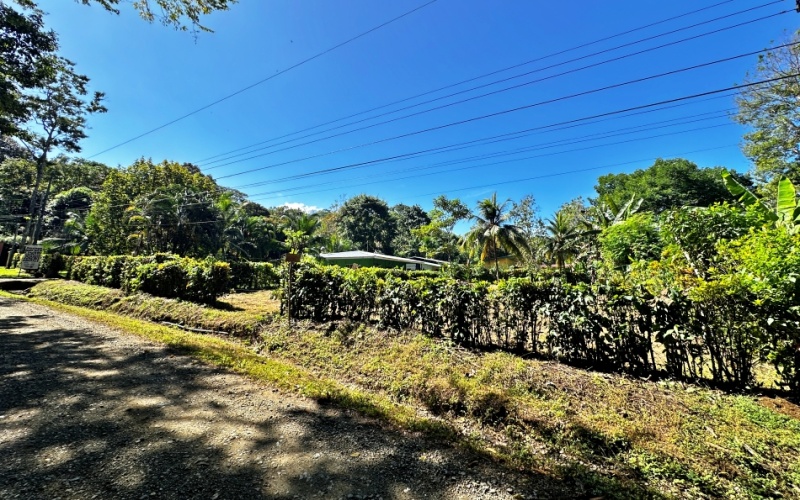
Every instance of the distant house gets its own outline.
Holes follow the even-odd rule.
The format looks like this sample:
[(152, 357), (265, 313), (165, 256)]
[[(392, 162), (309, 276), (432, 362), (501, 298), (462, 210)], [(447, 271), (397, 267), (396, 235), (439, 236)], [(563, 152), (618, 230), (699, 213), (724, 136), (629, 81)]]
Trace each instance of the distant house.
[(327, 253), (320, 254), (320, 257), (331, 264), (346, 267), (351, 267), (354, 265), (361, 267), (369, 267), (392, 268), (415, 270), (437, 270), (441, 267), (441, 263), (431, 262), (433, 259), (415, 258), (407, 258), (362, 251), (345, 251), (347, 252)]

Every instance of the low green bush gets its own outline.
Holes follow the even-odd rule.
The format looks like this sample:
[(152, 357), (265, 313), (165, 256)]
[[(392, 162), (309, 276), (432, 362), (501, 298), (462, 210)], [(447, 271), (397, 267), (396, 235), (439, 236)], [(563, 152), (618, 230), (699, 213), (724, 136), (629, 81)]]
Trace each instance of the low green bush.
[[(428, 335), (446, 337), (465, 345), (488, 349), (501, 349), (537, 354), (581, 366), (645, 376), (652, 374), (694, 379), (710, 377), (719, 384), (745, 388), (753, 383), (755, 365), (760, 361), (772, 362), (787, 384), (797, 379), (796, 358), (788, 353), (797, 343), (798, 308), (777, 308), (752, 291), (725, 281), (712, 281), (701, 287), (681, 289), (611, 281), (582, 282), (571, 276), (512, 277), (494, 282), (460, 280), (445, 276), (409, 278), (406, 274), (366, 268), (352, 269), (303, 263), (295, 268), (290, 294), (284, 279), (282, 309), (290, 304), (292, 317), (320, 322), (344, 319), (375, 324), (383, 328), (417, 330)], [(777, 303), (785, 306), (796, 298), (792, 296)], [(795, 285), (790, 272), (784, 282)], [(757, 275), (751, 282), (760, 283), (765, 279)]]
[(218, 296), (229, 290), (230, 268), (229, 264), (209, 258), (200, 260), (168, 254), (156, 254), (151, 256), (96, 256), (71, 258), (67, 266), (69, 279), (89, 284), (121, 289), (128, 294), (142, 292), (168, 298), (178, 298), (197, 302), (210, 303), (214, 302)]
[(280, 284), (280, 276), (278, 271), (272, 264), (264, 262), (230, 262), (230, 287), (237, 290), (262, 290), (278, 288)]

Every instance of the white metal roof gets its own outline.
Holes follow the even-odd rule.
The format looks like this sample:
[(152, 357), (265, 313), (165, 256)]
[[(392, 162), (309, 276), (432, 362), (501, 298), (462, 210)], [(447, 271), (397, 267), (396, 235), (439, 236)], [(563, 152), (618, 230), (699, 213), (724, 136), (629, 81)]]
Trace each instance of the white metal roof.
[[(363, 251), (344, 251), (346, 252), (326, 253), (320, 254), (320, 257), (328, 260), (347, 259), (374, 259), (398, 262), (416, 264), (421, 263), (421, 261), (406, 258)], [(436, 264), (428, 264), (432, 266)]]

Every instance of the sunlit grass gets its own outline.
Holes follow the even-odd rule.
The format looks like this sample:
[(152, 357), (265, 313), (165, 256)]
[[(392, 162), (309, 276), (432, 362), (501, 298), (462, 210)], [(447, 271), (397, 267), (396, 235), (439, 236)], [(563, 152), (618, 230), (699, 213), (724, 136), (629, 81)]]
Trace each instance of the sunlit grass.
[(20, 272), (20, 270), (16, 268), (9, 269), (3, 266), (0, 269), (0, 278), (6, 278), (27, 277), (32, 277), (31, 275), (25, 272)]
[(257, 292), (236, 293), (228, 294), (221, 297), (217, 300), (218, 305), (236, 310), (240, 310), (258, 314), (272, 314), (280, 311), (280, 301), (274, 297), (276, 292), (266, 290)]
[[(629, 377), (581, 370), (553, 362), (524, 359), (508, 352), (480, 353), (467, 350), (441, 339), (433, 339), (411, 332), (385, 332), (346, 321), (322, 326), (302, 323), (290, 328), (274, 318), (256, 324), (258, 335), (246, 337), (252, 345), (169, 329), (112, 314), (58, 305), (53, 306), (150, 338), (211, 362), (269, 382), (287, 390), (377, 416), (403, 428), (423, 430), (453, 440), (524, 469), (582, 481), (595, 494), (608, 498), (651, 497), (657, 492), (684, 497), (758, 498), (779, 495), (790, 497), (800, 495), (800, 421), (787, 415), (800, 415), (800, 408), (779, 397), (764, 403), (753, 396), (727, 394), (675, 381), (652, 382)], [(78, 297), (93, 297), (82, 305), (101, 304), (100, 295), (118, 303), (156, 298), (114, 298), (118, 292), (79, 284), (49, 283), (33, 290), (46, 290), (60, 302), (76, 303)], [(182, 311), (181, 315), (202, 318), (207, 308), (189, 303), (167, 303), (165, 307)], [(136, 312), (142, 317), (155, 314), (159, 309), (156, 302)], [(251, 318), (252, 312), (210, 311), (209, 315), (228, 314)], [(245, 309), (243, 303), (227, 300), (227, 305)]]

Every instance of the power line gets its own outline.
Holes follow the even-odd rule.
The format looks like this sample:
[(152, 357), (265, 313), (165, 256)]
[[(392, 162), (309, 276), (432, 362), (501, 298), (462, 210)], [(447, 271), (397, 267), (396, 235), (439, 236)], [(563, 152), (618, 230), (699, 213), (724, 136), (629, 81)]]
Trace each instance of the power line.
[[(534, 135), (565, 130), (622, 118), (626, 118), (694, 104), (690, 102), (683, 102), (661, 107), (647, 109), (620, 116), (616, 114), (604, 118), (596, 119), (589, 117), (553, 124), (529, 128), (516, 131), (447, 145), (420, 151), (404, 155), (390, 157), (370, 163), (357, 165), (352, 168), (392, 162), (405, 161), (431, 155), (449, 153), (454, 151), (522, 138)], [(334, 167), (334, 168), (317, 171), (276, 179), (245, 184), (234, 187), (234, 189), (241, 189), (260, 186), (317, 175), (321, 175), (347, 169), (347, 168)], [(719, 95), (698, 101), (703, 102), (728, 97), (736, 93)]]
[[(666, 128), (722, 118), (727, 118), (723, 113), (728, 113), (729, 109), (697, 114), (666, 121), (676, 123), (667, 123), (663, 121), (623, 128), (612, 131), (604, 132), (548, 142), (511, 150), (488, 153), (464, 158), (454, 159), (423, 166), (417, 166), (409, 168), (404, 168), (389, 172), (384, 172), (382, 176), (430, 169), (473, 161), (518, 154), (530, 151), (577, 144), (619, 136)], [(337, 183), (346, 182), (366, 178), (373, 178), (374, 175), (340, 180), (335, 180), (266, 192), (252, 194), (247, 198), (254, 199), (264, 195), (282, 193)], [(432, 174), (436, 174), (454, 171), (460, 169), (436, 171)], [(396, 180), (384, 178), (374, 183), (384, 182), (388, 180)]]
[[(659, 157), (654, 158), (643, 159), (622, 163), (616, 163), (607, 165), (546, 174), (497, 182), (454, 189), (448, 189), (448, 192), (456, 192), (502, 185), (523, 182), (545, 178), (603, 169), (611, 168), (638, 163), (645, 161), (656, 161)], [(739, 146), (735, 144), (722, 146), (668, 155), (662, 155), (661, 157), (666, 156), (670, 156), (674, 157), (703, 152)], [(419, 198), (425, 196), (431, 196), (441, 194), (441, 192), (433, 192), (409, 197), (412, 198)]]
[[(632, 112), (632, 111), (647, 110), (642, 112), (658, 111), (657, 106), (664, 106), (663, 110), (673, 106), (665, 106), (665, 105), (686, 101), (700, 97), (705, 97), (757, 86), (800, 76), (799, 73), (770, 79), (705, 92), (637, 106), (574, 119), (506, 134), (489, 138), (489, 139), (531, 131), (545, 129), (558, 126), (569, 125)], [(352, 168), (419, 154), (423, 152), (436, 150), (442, 148), (435, 148), (427, 150), (375, 160), (326, 169), (264, 182), (259, 184), (274, 183)], [(111, 206), (119, 207), (131, 205), (128, 203)], [(483, 138), (475, 141), (467, 141), (467, 143), (488, 140)], [(207, 194), (212, 193), (207, 190)]]
[(274, 74), (238, 90), (234, 92), (172, 120), (138, 135), (90, 156), (86, 159), (90, 159), (137, 140), (185, 119), (207, 109), (258, 86), (331, 52), (410, 15), (436, 2), (438, 0), (431, 0), (419, 6), (340, 43), (322, 51)]
[[(612, 35), (543, 56), (464, 80), (372, 108), (356, 113), (299, 130), (263, 141), (198, 160), (192, 163), (198, 164), (270, 142), (306, 132), (365, 114), (429, 95), (514, 69), (548, 59), (617, 38), (639, 31), (721, 6), (734, 0), (726, 0), (715, 4), (688, 12)], [(779, 0), (766, 5), (783, 1)]]
[[(547, 157), (612, 146), (646, 140), (701, 131), (716, 128), (735, 125), (735, 123), (727, 123), (695, 128), (681, 131), (655, 135), (578, 148), (511, 159), (486, 164), (474, 165), (450, 169), (419, 175), (413, 175), (392, 179), (382, 179), (378, 181), (361, 184), (362, 185), (370, 185), (382, 183), (388, 181), (395, 181), (454, 172), (518, 162)], [(313, 194), (319, 192), (341, 189), (341, 187), (296, 193), (295, 195)], [(249, 197), (249, 199), (270, 199), (279, 198), (282, 196), (271, 196), (264, 198), (257, 194)], [(577, 141), (569, 144), (578, 144), (587, 141)], [(274, 191), (269, 194), (281, 193), (284, 191)], [(540, 148), (540, 149), (546, 149), (559, 145)], [(519, 154), (519, 152), (515, 152), (510, 154)], [(350, 186), (353, 187), (360, 185)]]
[[(496, 135), (434, 148), (431, 153), (416, 155), (413, 159), (432, 154), (448, 153), (462, 149), (523, 138), (535, 134), (530, 132), (546, 133), (560, 131), (638, 115), (642, 115), (694, 104), (690, 102), (684, 102), (661, 107), (652, 108), (630, 113), (626, 115), (616, 115), (590, 121), (591, 118), (574, 120), (568, 125), (557, 127), (558, 124), (536, 127), (513, 132)], [(194, 192), (193, 195), (198, 196), (204, 194), (214, 194), (221, 190), (232, 189), (238, 189), (276, 183), (281, 181), (294, 179), (295, 176), (283, 179), (278, 179), (249, 184), (232, 188), (225, 188), (220, 186), (220, 190)], [(725, 112), (723, 110), (681, 117), (657, 122), (664, 123), (716, 113)], [(733, 94), (724, 94), (700, 100), (702, 102), (728, 97)], [(436, 167), (464, 161), (465, 160), (450, 160), (435, 164)], [(108, 208), (128, 207), (132, 203), (108, 204)], [(197, 203), (183, 204), (178, 206), (186, 206), (211, 203), (210, 200)], [(650, 124), (639, 125), (627, 128), (629, 129), (645, 127), (657, 123), (655, 122)], [(148, 201), (154, 202), (171, 200), (173, 198), (161, 198)], [(406, 157), (396, 161), (412, 159), (412, 157)], [(474, 159), (479, 157), (467, 158)]]
[[(458, 105), (561, 77), (640, 55), (744, 26), (791, 12), (786, 10), (769, 15), (653, 47), (615, 57), (562, 72), (499, 89), (379, 122), (266, 152), (254, 155), (252, 153), (280, 146), (327, 132), (332, 131), (446, 99), (459, 95), (561, 66), (663, 36), (752, 10), (748, 9), (733, 14), (626, 44), (569, 60), (463, 90), (352, 122), (347, 123), (268, 146), (259, 148), (218, 159), (201, 166), (207, 171), (267, 156), (334, 138), (373, 128)], [(233, 159), (246, 155), (252, 155), (245, 158)], [(220, 162), (226, 162), (211, 166), (207, 165)], [(353, 148), (345, 148), (337, 151), (345, 151)]]
[[(718, 64), (780, 48), (799, 44), (797, 42), (771, 48), (730, 57), (649, 76), (560, 97), (537, 102), (508, 109), (411, 132), (362, 144), (348, 149), (353, 149), (382, 143), (435, 131), (533, 108), (605, 91), (672, 75)], [(779, 80), (787, 77), (780, 78), (745, 84), (683, 97), (672, 100), (660, 101), (643, 107), (651, 107), (678, 101), (720, 93)], [(218, 177), (218, 180), (232, 177), (329, 155), (334, 153), (329, 152), (302, 158), (260, 167)], [(380, 160), (373, 160), (368, 162), (363, 162), (355, 165), (375, 163)], [(644, 108), (636, 106), (624, 111), (631, 111)], [(385, 158), (390, 159), (402, 157), (406, 154)], [(595, 118), (607, 116), (607, 114), (595, 115)]]

